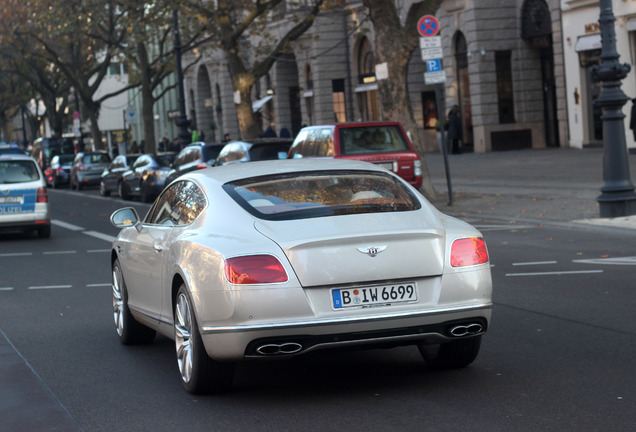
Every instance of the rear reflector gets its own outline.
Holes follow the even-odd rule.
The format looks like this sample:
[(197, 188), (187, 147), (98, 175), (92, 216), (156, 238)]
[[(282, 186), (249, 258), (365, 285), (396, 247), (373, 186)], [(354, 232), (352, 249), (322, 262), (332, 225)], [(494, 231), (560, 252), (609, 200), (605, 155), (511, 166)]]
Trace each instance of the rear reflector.
[(450, 263), (452, 267), (458, 267), (482, 264), (488, 262), (488, 254), (485, 242), (482, 238), (478, 238), (467, 238), (455, 240), (451, 246)]
[(288, 281), (288, 277), (281, 263), (276, 257), (269, 255), (254, 255), (250, 256), (243, 256), (231, 258), (225, 260), (225, 274), (228, 281), (234, 284), (257, 284), (280, 283)]

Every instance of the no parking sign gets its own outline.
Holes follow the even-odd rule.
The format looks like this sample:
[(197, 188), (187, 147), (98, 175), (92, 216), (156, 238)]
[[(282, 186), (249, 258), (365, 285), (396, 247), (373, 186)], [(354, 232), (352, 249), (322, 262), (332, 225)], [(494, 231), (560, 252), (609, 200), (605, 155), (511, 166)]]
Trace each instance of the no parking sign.
[(434, 16), (426, 15), (421, 17), (418, 21), (417, 26), (419, 34), (423, 37), (431, 37), (436, 35), (439, 31), (440, 26), (438, 20)]

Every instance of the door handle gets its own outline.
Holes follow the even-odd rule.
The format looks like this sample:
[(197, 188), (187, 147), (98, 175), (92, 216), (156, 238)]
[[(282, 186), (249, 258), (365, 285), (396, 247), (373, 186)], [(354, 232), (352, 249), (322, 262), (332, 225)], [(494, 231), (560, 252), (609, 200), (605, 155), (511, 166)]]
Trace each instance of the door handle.
[(159, 244), (155, 244), (154, 247), (154, 249), (158, 252), (162, 252), (164, 248), (163, 245)]

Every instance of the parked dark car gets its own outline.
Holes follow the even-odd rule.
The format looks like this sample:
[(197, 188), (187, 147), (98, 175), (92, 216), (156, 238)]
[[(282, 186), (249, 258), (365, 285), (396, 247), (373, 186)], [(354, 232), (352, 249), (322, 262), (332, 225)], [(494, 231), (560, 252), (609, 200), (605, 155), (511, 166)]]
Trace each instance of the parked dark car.
[(70, 184), (71, 188), (80, 190), (84, 187), (98, 185), (103, 172), (108, 166), (111, 160), (108, 154), (104, 152), (88, 152), (84, 153), (77, 153), (73, 161), (70, 174)]
[(214, 165), (217, 156), (224, 146), (224, 144), (206, 144), (203, 142), (196, 142), (187, 146), (179, 152), (175, 158), (172, 169), (167, 178), (166, 184), (168, 184), (178, 177), (188, 172), (206, 168)]
[(327, 157), (360, 160), (377, 164), (395, 173), (417, 188), (421, 186), (423, 180), (421, 162), (419, 156), (400, 123), (396, 122), (354, 122), (304, 127), (296, 137), (289, 152), (289, 158), (318, 157)]
[(68, 186), (70, 183), (70, 174), (74, 158), (74, 155), (70, 154), (63, 155), (57, 155), (52, 158), (49, 166), (44, 172), (47, 185), (55, 188), (64, 185)]
[(244, 141), (234, 141), (225, 145), (217, 157), (214, 166), (220, 166), (235, 163), (266, 160), (286, 159), (293, 140), (285, 138), (259, 138), (254, 140)]
[(103, 196), (110, 196), (111, 192), (115, 192), (119, 193), (121, 185), (121, 181), (123, 174), (131, 168), (134, 162), (140, 155), (138, 154), (127, 154), (125, 155), (119, 155), (114, 158), (110, 164), (102, 174), (100, 180), (100, 194)]
[(162, 153), (157, 155), (143, 154), (138, 157), (133, 164), (130, 170), (123, 173), (120, 194), (123, 199), (129, 199), (134, 196), (138, 196), (142, 202), (151, 202), (158, 196), (165, 186), (167, 177), (171, 169), (171, 165), (175, 157), (175, 153)]

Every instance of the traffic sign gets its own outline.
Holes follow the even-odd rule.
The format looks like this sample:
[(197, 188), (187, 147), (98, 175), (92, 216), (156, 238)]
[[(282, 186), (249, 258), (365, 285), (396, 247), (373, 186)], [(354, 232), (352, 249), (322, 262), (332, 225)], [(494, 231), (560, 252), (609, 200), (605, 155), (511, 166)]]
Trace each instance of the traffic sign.
[(78, 120), (80, 119), (80, 115), (79, 111), (74, 111), (73, 114), (73, 118), (74, 120)]
[(426, 61), (430, 59), (436, 59), (443, 58), (443, 52), (442, 47), (434, 47), (432, 48), (426, 48), (421, 50), (421, 56), (422, 60)]
[(430, 15), (425, 15), (427, 16), (423, 16), (418, 20), (417, 27), (419, 34), (424, 37), (431, 37), (436, 35), (439, 31), (439, 22), (435, 17)]
[(435, 59), (426, 60), (427, 73), (428, 72), (438, 72), (442, 70), (441, 63), (441, 59), (437, 58)]
[(424, 73), (425, 84), (427, 85), (434, 84), (438, 84), (445, 83), (446, 81), (446, 75), (444, 70), (439, 70), (441, 71), (432, 72), (428, 72)]
[(125, 111), (125, 117), (126, 121), (129, 125), (133, 125), (137, 123), (137, 118), (135, 109), (133, 107), (129, 106)]

